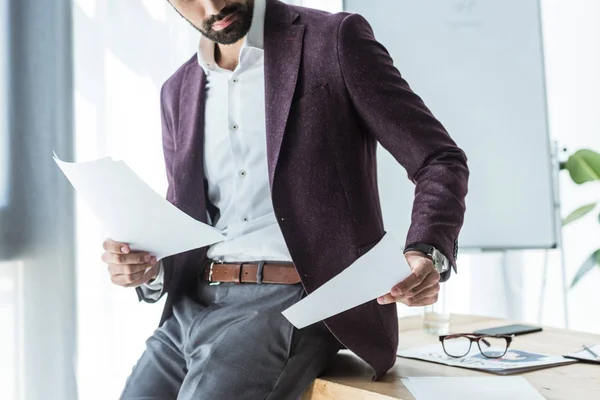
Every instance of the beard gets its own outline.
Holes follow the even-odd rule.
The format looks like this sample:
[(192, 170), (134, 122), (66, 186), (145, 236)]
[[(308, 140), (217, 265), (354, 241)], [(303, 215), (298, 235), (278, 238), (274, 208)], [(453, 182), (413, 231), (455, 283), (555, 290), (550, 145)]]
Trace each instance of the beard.
[[(218, 15), (214, 15), (202, 23), (201, 28), (192, 24), (200, 33), (213, 42), (224, 45), (229, 45), (237, 42), (247, 35), (252, 23), (254, 8), (254, 0), (248, 0), (242, 3), (235, 3), (223, 9)], [(235, 21), (225, 28), (221, 30), (213, 30), (212, 27), (214, 23), (221, 21), (230, 16), (234, 17)]]

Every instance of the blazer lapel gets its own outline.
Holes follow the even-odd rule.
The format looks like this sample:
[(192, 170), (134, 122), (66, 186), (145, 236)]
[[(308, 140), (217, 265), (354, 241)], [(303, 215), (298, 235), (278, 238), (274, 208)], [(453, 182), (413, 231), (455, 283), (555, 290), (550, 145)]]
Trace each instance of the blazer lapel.
[(278, 1), (269, 1), (266, 12), (265, 23), (264, 53), (265, 63), (264, 71), (265, 75), (265, 106), (267, 145), (267, 154), (270, 184), (272, 189), (274, 176), (293, 97), (297, 82), (303, 47), (304, 25), (293, 24), (298, 16), (290, 7)]
[(176, 149), (175, 170), (177, 185), (184, 190), (178, 192), (176, 197), (177, 207), (199, 221), (206, 222), (206, 201), (204, 183), (204, 152), (205, 92), (206, 78), (204, 72), (197, 62), (192, 62), (186, 69), (181, 85), (181, 90), (179, 98), (179, 126), (176, 133)]

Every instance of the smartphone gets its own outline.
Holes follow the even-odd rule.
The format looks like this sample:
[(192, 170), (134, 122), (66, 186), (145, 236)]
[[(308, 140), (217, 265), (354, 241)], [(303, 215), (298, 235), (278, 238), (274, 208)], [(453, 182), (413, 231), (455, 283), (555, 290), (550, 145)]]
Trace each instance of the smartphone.
[(515, 336), (538, 332), (542, 331), (541, 327), (517, 324), (512, 324), (514, 325), (510, 325), (492, 328), (484, 329), (475, 331), (473, 332), (477, 334), (496, 335), (515, 335)]

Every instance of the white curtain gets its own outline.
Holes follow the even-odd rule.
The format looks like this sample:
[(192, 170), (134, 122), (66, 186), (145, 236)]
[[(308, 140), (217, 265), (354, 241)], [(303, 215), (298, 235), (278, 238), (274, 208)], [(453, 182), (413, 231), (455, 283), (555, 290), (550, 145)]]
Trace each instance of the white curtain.
[(22, 306), (19, 283), (22, 282), (22, 266), (17, 262), (0, 262), (0, 328), (0, 374), (0, 398), (21, 400), (23, 391), (21, 383), (23, 382), (23, 345), (21, 335), (23, 331), (22, 326)]
[[(174, 12), (166, 1), (152, 0), (77, 0), (73, 2), (74, 28), (76, 159), (82, 161), (107, 156), (124, 160), (151, 186), (159, 193), (166, 193), (166, 177), (162, 153), (159, 102), (159, 91), (162, 84), (180, 65), (194, 54), (199, 34)], [(134, 290), (115, 287), (110, 281), (105, 266), (100, 259), (105, 234), (85, 204), (77, 201), (77, 239), (78, 359), (77, 367), (79, 398), (92, 400), (117, 399), (126, 379), (145, 346), (145, 340), (157, 325), (163, 303), (153, 305), (139, 304)]]

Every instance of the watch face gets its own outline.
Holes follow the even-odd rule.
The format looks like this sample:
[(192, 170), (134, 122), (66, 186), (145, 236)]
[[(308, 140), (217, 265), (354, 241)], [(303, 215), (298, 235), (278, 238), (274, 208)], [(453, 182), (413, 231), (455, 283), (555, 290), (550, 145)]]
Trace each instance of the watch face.
[(438, 272), (443, 272), (447, 269), (445, 263), (445, 258), (441, 252), (434, 248), (432, 252), (432, 259), (435, 267)]
[(442, 266), (441, 265), (442, 263), (441, 254), (437, 249), (434, 249), (432, 252), (432, 258), (436, 267)]

